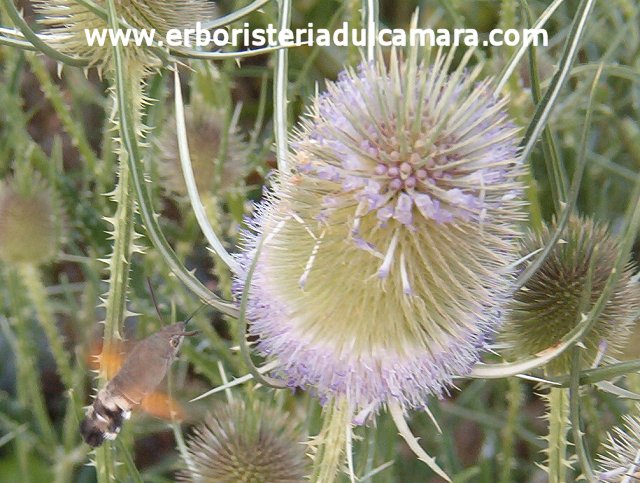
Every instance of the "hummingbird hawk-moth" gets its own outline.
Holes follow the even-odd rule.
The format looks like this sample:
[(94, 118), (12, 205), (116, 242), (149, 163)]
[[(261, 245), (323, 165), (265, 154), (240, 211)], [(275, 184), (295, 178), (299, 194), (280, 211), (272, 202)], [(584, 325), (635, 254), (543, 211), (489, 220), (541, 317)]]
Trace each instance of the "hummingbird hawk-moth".
[(112, 440), (117, 437), (124, 420), (129, 419), (133, 407), (141, 404), (146, 397), (151, 395), (166, 375), (171, 364), (176, 357), (184, 337), (195, 335), (198, 331), (185, 331), (186, 325), (191, 318), (191, 315), (186, 321), (167, 326), (138, 342), (128, 354), (118, 372), (97, 394), (93, 403), (87, 410), (86, 415), (80, 424), (80, 432), (85, 442), (93, 447), (99, 446), (107, 439)]

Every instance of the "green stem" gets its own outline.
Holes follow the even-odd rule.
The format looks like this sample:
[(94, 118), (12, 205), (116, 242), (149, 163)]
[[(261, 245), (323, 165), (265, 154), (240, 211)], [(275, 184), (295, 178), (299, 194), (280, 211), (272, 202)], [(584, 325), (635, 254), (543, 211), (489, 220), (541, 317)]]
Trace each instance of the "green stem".
[(22, 295), (20, 277), (15, 271), (8, 269), (6, 272), (7, 286), (9, 293), (16, 337), (16, 367), (17, 371), (16, 380), (18, 401), (25, 408), (30, 408), (37, 426), (42, 434), (43, 442), (53, 451), (58, 444), (53, 425), (48, 414), (40, 382), (36, 358), (37, 351), (34, 342), (34, 335), (29, 328), (29, 321), (25, 314), (28, 306)]
[[(107, 220), (113, 225), (112, 237), (113, 245), (111, 256), (108, 262), (110, 270), (105, 305), (106, 312), (104, 324), (103, 347), (102, 355), (113, 352), (121, 339), (121, 333), (127, 313), (127, 297), (129, 282), (131, 256), (134, 250), (134, 219), (135, 207), (128, 160), (128, 153), (121, 143), (118, 148), (118, 183), (112, 198), (117, 204), (115, 215)], [(96, 451), (96, 464), (98, 483), (113, 481), (116, 470), (112, 443), (107, 442)], [(136, 69), (129, 69), (126, 92), (130, 93), (129, 100), (138, 104), (131, 104), (135, 120), (139, 121), (141, 94), (140, 76), (136, 74)], [(100, 372), (100, 382), (106, 381), (108, 375), (113, 376), (114, 368), (105, 366), (101, 359)], [(114, 102), (116, 112), (114, 116), (118, 127), (121, 114), (117, 109), (118, 103)]]
[(323, 412), (323, 425), (320, 433), (316, 438), (313, 444), (316, 445), (317, 450), (315, 455), (313, 467), (313, 473), (310, 481), (321, 483), (331, 483), (335, 481), (339, 470), (342, 466), (346, 442), (347, 428), (353, 416), (345, 398), (328, 403)]
[[(121, 340), (120, 334), (126, 314), (127, 291), (129, 280), (129, 272), (134, 233), (134, 207), (129, 177), (129, 168), (126, 160), (127, 154), (123, 149), (119, 152), (118, 183), (113, 198), (117, 205), (115, 216), (108, 219), (113, 225), (112, 235), (113, 239), (113, 248), (109, 263), (110, 272), (108, 282), (109, 290), (105, 301), (106, 314), (104, 324), (104, 333), (103, 352), (111, 350), (114, 344)], [(104, 379), (106, 368), (101, 366), (101, 375)]]
[(49, 73), (40, 58), (35, 56), (26, 56), (32, 71), (39, 81), (41, 89), (55, 110), (57, 115), (70, 137), (73, 144), (78, 150), (81, 156), (87, 162), (87, 168), (90, 173), (94, 173), (99, 162), (97, 157), (90, 145), (83, 127), (78, 121), (73, 119), (71, 111), (64, 101), (61, 91), (53, 82)]
[[(287, 104), (288, 70), (288, 53), (287, 48), (277, 51), (274, 69), (274, 130), (276, 149), (278, 170), (285, 173), (289, 169), (288, 158), (288, 144), (287, 140), (288, 118)], [(279, 23), (278, 27), (280, 30), (289, 28), (291, 23), (291, 0), (278, 0), (279, 16)]]
[(581, 356), (580, 358), (581, 347), (574, 347), (572, 355), (571, 379), (571, 383), (569, 391), (570, 405), (570, 414), (575, 450), (578, 462), (582, 472), (582, 478), (589, 482), (596, 481), (596, 479), (588, 450), (584, 438), (585, 434), (582, 430), (581, 426), (580, 407), (580, 390), (578, 385)]
[[(108, 285), (109, 289), (105, 301), (106, 314), (104, 324), (103, 355), (115, 350), (115, 346), (121, 339), (121, 332), (124, 320), (127, 314), (126, 306), (129, 281), (130, 259), (133, 249), (134, 227), (134, 207), (126, 151), (120, 148), (119, 157), (119, 180), (113, 198), (117, 205), (114, 217), (109, 219), (113, 226), (113, 248), (109, 263), (110, 271)], [(112, 456), (112, 446), (110, 442), (106, 442), (104, 446), (96, 450), (96, 466), (98, 483), (111, 482), (115, 473), (115, 468)], [(106, 367), (101, 360), (100, 371), (100, 382), (106, 381), (108, 373), (113, 375), (113, 368)]]
[(16, 440), (16, 448), (19, 466), (20, 470), (21, 480), (24, 483), (30, 483), (31, 481), (29, 469), (29, 456), (31, 449), (29, 443), (22, 438), (18, 437)]
[(569, 427), (569, 399), (568, 391), (563, 388), (551, 388), (549, 395), (549, 424), (548, 447), (548, 467), (549, 483), (565, 483), (567, 480), (567, 462), (566, 458), (567, 442), (567, 434)]
[(508, 378), (507, 406), (507, 422), (501, 432), (502, 444), (502, 465), (501, 469), (500, 482), (504, 483), (508, 483), (512, 481), (512, 472), (514, 452), (515, 437), (518, 427), (522, 403), (522, 390), (520, 381), (516, 377)]
[[(66, 389), (73, 389), (76, 385), (76, 379), (63, 344), (63, 339), (57, 327), (54, 315), (51, 310), (51, 306), (38, 268), (29, 264), (24, 264), (19, 266), (17, 270), (27, 291), (28, 296), (35, 309), (38, 321), (45, 334), (60, 377)], [(62, 454), (62, 458), (58, 458), (54, 467), (55, 478), (54, 483), (63, 483), (71, 480), (74, 464), (68, 457)], [(71, 444), (77, 441), (76, 437), (71, 440), (64, 434), (65, 449), (70, 449), (67, 443)], [(71, 399), (68, 403), (70, 407), (74, 405)], [(77, 428), (73, 429), (76, 436)], [(74, 397), (72, 392), (70, 398)]]
[(22, 280), (23, 285), (27, 288), (27, 293), (35, 309), (38, 320), (47, 338), (50, 349), (57, 367), (57, 369), (65, 388), (70, 389), (74, 387), (74, 382), (73, 371), (63, 344), (62, 337), (57, 327), (54, 315), (51, 310), (51, 306), (44, 286), (38, 268), (30, 264), (23, 264), (18, 267), (18, 272)]

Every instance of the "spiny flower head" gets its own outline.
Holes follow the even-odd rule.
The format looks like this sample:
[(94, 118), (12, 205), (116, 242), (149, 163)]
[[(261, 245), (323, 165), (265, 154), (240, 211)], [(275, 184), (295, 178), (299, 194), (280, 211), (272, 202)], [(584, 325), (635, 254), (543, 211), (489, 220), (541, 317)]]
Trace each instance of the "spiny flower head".
[[(515, 295), (507, 312), (505, 327), (500, 337), (509, 346), (508, 351), (515, 357), (531, 356), (555, 345), (576, 326), (583, 312), (587, 312), (600, 296), (611, 273), (619, 250), (618, 240), (609, 233), (606, 226), (589, 218), (574, 216), (569, 221), (561, 237), (541, 266)], [(640, 309), (640, 286), (630, 279), (634, 268), (629, 264), (621, 275), (608, 302), (596, 323), (583, 341), (586, 347), (583, 356), (588, 365), (597, 356), (601, 342), (606, 341), (608, 350), (615, 351), (624, 345), (631, 326)], [(542, 229), (540, 233), (531, 232), (523, 243), (522, 256), (528, 255), (546, 246), (556, 229), (554, 224)], [(571, 364), (571, 354), (563, 354), (549, 363), (547, 369), (552, 373), (566, 373)], [(583, 301), (587, 294), (591, 264), (593, 268), (591, 279), (591, 290), (586, 308)]]
[[(447, 72), (453, 56), (438, 53), (433, 64), (420, 63), (410, 54), (405, 61), (392, 52), (388, 69), (383, 61), (362, 65), (357, 71), (347, 70), (318, 97), (292, 138), (292, 173), (281, 172), (266, 200), (257, 208), (240, 262), (247, 269), (261, 246), (250, 285), (247, 311), (251, 334), (258, 337), (258, 352), (280, 364), (276, 374), (291, 385), (312, 389), (323, 401), (345, 396), (353, 408), (376, 409), (387, 401), (396, 401), (407, 407), (423, 407), (429, 394), (441, 395), (456, 375), (467, 374), (498, 325), (499, 311), (512, 289), (511, 265), (517, 258), (521, 199), (521, 166), (517, 161), (517, 131), (504, 112), (505, 100), (494, 96), (488, 80), (477, 82), (480, 66), (466, 72), (463, 64), (451, 74)], [(240, 296), (244, 281), (241, 275), (235, 289)]]
[(207, 417), (206, 421), (195, 428), (188, 442), (189, 469), (180, 475), (179, 481), (231, 483), (297, 483), (305, 481), (308, 470), (308, 462), (305, 453), (305, 445), (301, 443), (302, 435), (288, 414), (280, 412), (261, 403), (247, 404), (243, 402), (235, 402), (219, 408)]
[(640, 358), (640, 318), (637, 318), (631, 329), (631, 334), (627, 339), (623, 348), (621, 355), (617, 357), (622, 360), (631, 360)]
[[(606, 452), (598, 456), (598, 462), (602, 470), (599, 475), (599, 481), (616, 482), (635, 481), (640, 479), (640, 418), (636, 415), (626, 415), (624, 418), (625, 423), (623, 427), (616, 427), (613, 431), (608, 434), (608, 442), (603, 446)], [(640, 411), (640, 405), (635, 406), (636, 413)]]
[[(112, 46), (108, 36), (105, 45), (99, 46), (96, 41), (92, 46), (88, 44), (86, 32), (95, 29), (99, 32), (108, 28), (108, 22), (84, 6), (73, 0), (37, 0), (36, 11), (43, 17), (39, 20), (47, 28), (42, 38), (61, 52), (87, 59), (91, 66), (102, 67), (110, 63), (112, 55)], [(182, 29), (194, 27), (197, 21), (202, 21), (215, 17), (213, 4), (203, 0), (176, 0), (168, 2), (157, 0), (117, 0), (115, 4), (116, 12), (130, 27), (137, 29), (156, 29), (156, 40), (163, 38), (170, 29)], [(132, 37), (129, 44), (124, 50), (126, 55), (147, 67), (156, 67), (160, 65), (159, 60), (147, 47), (135, 46)], [(95, 4), (105, 8), (108, 2), (99, 0)]]
[[(185, 118), (190, 156), (197, 187), (200, 194), (211, 192), (220, 197), (241, 187), (248, 172), (249, 147), (244, 141), (241, 133), (234, 119), (225, 133), (225, 116), (222, 111), (213, 107), (199, 96), (195, 96), (191, 103), (185, 110)], [(163, 131), (158, 143), (160, 151), (159, 171), (167, 189), (185, 197), (187, 192), (181, 165), (174, 117), (166, 122), (168, 128)], [(222, 152), (223, 139), (226, 135), (226, 149)]]
[(39, 175), (30, 174), (28, 178), (24, 175), (17, 177), (0, 181), (0, 260), (11, 263), (27, 263), (35, 265), (48, 262), (56, 255), (61, 235), (61, 212), (58, 200), (53, 191)]

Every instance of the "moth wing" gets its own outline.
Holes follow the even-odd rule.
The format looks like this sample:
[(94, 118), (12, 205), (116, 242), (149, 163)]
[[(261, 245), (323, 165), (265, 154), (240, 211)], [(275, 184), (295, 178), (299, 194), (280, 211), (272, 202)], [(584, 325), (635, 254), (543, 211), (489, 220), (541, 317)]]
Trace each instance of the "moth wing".
[(175, 419), (180, 421), (184, 420), (184, 411), (181, 405), (177, 401), (167, 394), (159, 391), (155, 391), (142, 400), (140, 407), (142, 410), (151, 415), (162, 419), (169, 420)]

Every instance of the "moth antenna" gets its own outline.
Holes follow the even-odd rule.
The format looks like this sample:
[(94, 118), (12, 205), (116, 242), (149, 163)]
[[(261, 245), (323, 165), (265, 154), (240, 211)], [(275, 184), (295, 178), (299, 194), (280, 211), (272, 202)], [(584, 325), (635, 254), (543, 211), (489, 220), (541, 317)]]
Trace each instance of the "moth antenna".
[(152, 285), (149, 277), (146, 278), (149, 291), (155, 308), (157, 314), (160, 320), (163, 324), (164, 325), (166, 325), (162, 316), (160, 312)]
[(207, 305), (207, 304), (204, 303), (201, 305), (190, 314), (184, 322), (185, 327), (191, 320), (201, 309)]

